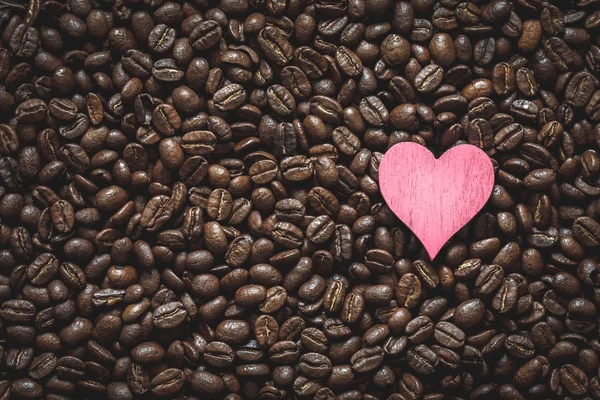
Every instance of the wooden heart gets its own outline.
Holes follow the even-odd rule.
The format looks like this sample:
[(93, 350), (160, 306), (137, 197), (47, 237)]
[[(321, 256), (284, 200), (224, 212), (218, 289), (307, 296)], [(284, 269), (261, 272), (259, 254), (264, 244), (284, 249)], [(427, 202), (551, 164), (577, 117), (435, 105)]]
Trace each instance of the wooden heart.
[(379, 186), (385, 200), (391, 209), (413, 232), (423, 244), (432, 261), (445, 243), (480, 211), (490, 197), (494, 184), (494, 171), (492, 163), (486, 153), (479, 148), (468, 144), (456, 146), (447, 151), (438, 159), (424, 146), (411, 142), (403, 142), (393, 146), (384, 156), (380, 164), (379, 173)]

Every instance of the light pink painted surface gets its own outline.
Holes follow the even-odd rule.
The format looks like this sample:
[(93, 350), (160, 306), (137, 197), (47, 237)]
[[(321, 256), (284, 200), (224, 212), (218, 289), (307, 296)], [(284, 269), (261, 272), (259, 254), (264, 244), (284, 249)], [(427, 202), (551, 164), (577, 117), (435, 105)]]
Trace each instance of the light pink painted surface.
[(379, 173), (379, 181), (380, 189), (386, 202), (399, 219), (406, 224), (421, 241), (432, 260), (443, 246), (456, 232), (470, 221), (482, 208), (490, 197), (494, 183), (494, 172), (492, 163), (486, 153), (476, 146), (465, 144), (454, 147), (447, 151), (438, 159), (425, 147), (413, 142), (403, 142), (393, 146), (384, 156), (380, 164)]

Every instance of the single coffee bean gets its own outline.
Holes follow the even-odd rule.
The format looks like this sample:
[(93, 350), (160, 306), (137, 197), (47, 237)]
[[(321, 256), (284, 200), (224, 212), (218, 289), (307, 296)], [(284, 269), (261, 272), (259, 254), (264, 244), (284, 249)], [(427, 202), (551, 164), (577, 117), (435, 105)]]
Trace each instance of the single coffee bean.
[(573, 233), (576, 240), (580, 243), (585, 246), (591, 247), (600, 245), (600, 224), (591, 218), (587, 217), (579, 217), (574, 221), (573, 226)]
[(512, 356), (519, 358), (531, 358), (535, 352), (534, 344), (527, 337), (519, 335), (511, 335), (506, 338), (505, 346)]
[(402, 307), (409, 308), (414, 308), (418, 303), (419, 299), (421, 295), (421, 283), (417, 276), (413, 274), (408, 273), (403, 276), (398, 283), (396, 290), (396, 298), (398, 302)]
[(225, 367), (229, 366), (233, 363), (235, 358), (235, 354), (232, 348), (226, 344), (221, 342), (212, 342), (207, 345), (204, 355), (204, 358), (207, 363), (216, 367)]
[(214, 20), (206, 20), (198, 23), (189, 34), (190, 43), (197, 50), (206, 50), (216, 45), (221, 38), (222, 34), (221, 26)]
[(305, 353), (299, 360), (299, 368), (307, 377), (312, 378), (320, 378), (328, 376), (331, 371), (332, 366), (330, 360), (325, 356), (321, 354), (317, 353)]
[(267, 100), (271, 108), (277, 114), (281, 116), (286, 116), (292, 113), (296, 106), (296, 102), (293, 96), (284, 86), (278, 85), (273, 85), (268, 88), (266, 92)]
[(159, 307), (154, 311), (153, 320), (154, 325), (158, 328), (163, 329), (168, 329), (176, 327), (184, 321), (188, 316), (188, 312), (185, 308), (182, 303), (176, 302), (170, 302)]
[(576, 366), (568, 364), (561, 367), (559, 376), (561, 382), (569, 392), (575, 395), (580, 395), (586, 392), (588, 387), (588, 378), (582, 370)]
[(425, 345), (421, 344), (409, 350), (407, 354), (407, 361), (409, 366), (415, 371), (420, 374), (428, 375), (433, 373), (436, 370), (438, 362), (439, 362), (438, 357), (432, 350)]
[(353, 354), (350, 361), (351, 363), (352, 370), (358, 373), (365, 373), (370, 371), (378, 367), (383, 361), (384, 353), (381, 347), (377, 346), (373, 347), (366, 347), (360, 350)]
[(242, 105), (246, 100), (247, 96), (246, 92), (242, 86), (238, 84), (231, 84), (224, 87), (218, 91), (214, 94), (213, 99), (215, 107), (221, 111), (230, 111), (235, 109)]
[(459, 348), (463, 346), (465, 342), (466, 336), (462, 330), (453, 324), (445, 321), (442, 321), (435, 325), (434, 337), (442, 346), (450, 348)]
[(414, 82), (416, 90), (422, 93), (430, 93), (434, 91), (438, 88), (442, 81), (444, 74), (443, 68), (438, 65), (434, 64), (430, 64), (423, 68), (417, 75)]
[(169, 368), (160, 373), (153, 378), (150, 383), (152, 393), (159, 396), (168, 396), (178, 392), (183, 386), (185, 381), (184, 372), (176, 368)]

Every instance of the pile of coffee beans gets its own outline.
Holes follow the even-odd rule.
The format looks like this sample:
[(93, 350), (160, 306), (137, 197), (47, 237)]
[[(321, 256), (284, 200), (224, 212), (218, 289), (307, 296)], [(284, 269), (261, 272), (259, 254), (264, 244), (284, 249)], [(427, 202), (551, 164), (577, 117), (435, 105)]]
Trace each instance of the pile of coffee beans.
[[(0, 5), (0, 399), (259, 399), (375, 400), (510, 399), (600, 399), (598, 307), (600, 303), (600, 13), (597, 0), (194, 0), (1, 0)], [(493, 159), (496, 183), (487, 206), (445, 246), (433, 263), (417, 239), (392, 213), (379, 192), (378, 167), (385, 151), (404, 140), (420, 143), (439, 155), (452, 146), (469, 143), (480, 147)]]

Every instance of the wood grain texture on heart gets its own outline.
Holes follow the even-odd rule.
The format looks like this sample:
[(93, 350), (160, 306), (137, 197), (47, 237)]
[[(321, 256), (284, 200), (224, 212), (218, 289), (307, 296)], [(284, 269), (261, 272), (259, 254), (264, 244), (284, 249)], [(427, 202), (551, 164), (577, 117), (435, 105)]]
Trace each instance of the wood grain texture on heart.
[(386, 152), (380, 164), (379, 173), (379, 183), (382, 194), (387, 204), (403, 223), (419, 238), (432, 260), (448, 240), (480, 211), (490, 197), (494, 184), (494, 171), (492, 163), (486, 153), (476, 146), (465, 144), (456, 146), (448, 150), (438, 159), (424, 146), (411, 142), (403, 142), (395, 145)]

